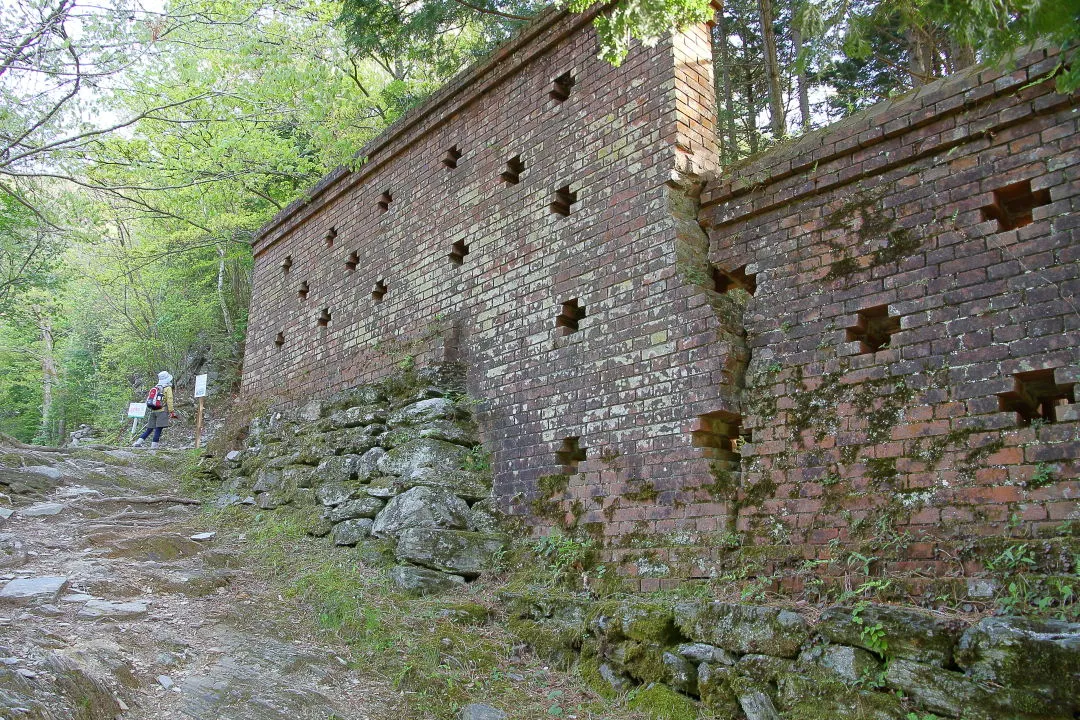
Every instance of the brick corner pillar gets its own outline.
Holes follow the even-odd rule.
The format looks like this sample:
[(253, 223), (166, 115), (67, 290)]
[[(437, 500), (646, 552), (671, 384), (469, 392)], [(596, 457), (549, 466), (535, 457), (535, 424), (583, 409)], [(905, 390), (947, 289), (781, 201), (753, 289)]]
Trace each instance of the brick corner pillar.
[(719, 149), (716, 135), (718, 114), (715, 87), (710, 25), (702, 23), (691, 27), (680, 33), (673, 34), (672, 47), (674, 66), (674, 96), (676, 171), (699, 176), (719, 169)]

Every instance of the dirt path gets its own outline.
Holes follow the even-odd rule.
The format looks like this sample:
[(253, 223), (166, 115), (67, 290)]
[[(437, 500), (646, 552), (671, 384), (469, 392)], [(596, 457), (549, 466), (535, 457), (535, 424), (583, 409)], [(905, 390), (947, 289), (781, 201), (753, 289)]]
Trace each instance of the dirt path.
[(173, 502), (132, 502), (132, 498), (180, 495), (170, 475), (145, 466), (166, 467), (176, 459), (167, 453), (135, 455), (125, 450), (43, 455), (27, 450), (0, 451), (0, 491), (34, 492), (0, 497), (0, 717), (5, 719), (118, 718), (136, 720), (194, 718), (198, 720), (346, 720), (390, 717), (348, 668), (338, 648), (322, 646), (305, 635), (303, 623), (284, 617), (268, 622), (278, 603), (255, 574), (241, 567), (237, 556), (215, 538), (199, 534), (197, 506)]

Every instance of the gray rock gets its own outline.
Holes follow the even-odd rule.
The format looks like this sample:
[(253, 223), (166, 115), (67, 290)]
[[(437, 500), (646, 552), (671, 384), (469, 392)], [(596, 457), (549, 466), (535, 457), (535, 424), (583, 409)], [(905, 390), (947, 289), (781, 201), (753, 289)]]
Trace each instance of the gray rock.
[(503, 531), (503, 517), (496, 507), (494, 500), (490, 498), (479, 500), (470, 506), (468, 517), (468, 529), (479, 532), (496, 533)]
[(341, 430), (329, 433), (324, 436), (328, 445), (335, 453), (345, 455), (361, 455), (374, 448), (379, 444), (379, 440), (371, 429), (377, 426), (368, 426)]
[(881, 662), (871, 653), (860, 648), (831, 644), (823, 646), (815, 646), (802, 652), (798, 658), (799, 666), (806, 668), (818, 668), (836, 677), (843, 682), (850, 684), (862, 681), (881, 670)]
[(313, 487), (318, 477), (317, 471), (309, 466), (290, 466), (282, 469), (282, 476), (285, 487), (309, 488)]
[(358, 499), (348, 501), (334, 508), (331, 512), (329, 518), (334, 523), (357, 518), (373, 518), (381, 511), (385, 504), (382, 500), (369, 496), (365, 496)]
[(432, 468), (446, 470), (457, 470), (462, 468), (469, 452), (467, 448), (439, 440), (424, 438), (393, 449), (379, 460), (378, 469), (383, 474), (406, 476), (421, 468)]
[(489, 567), (493, 556), (505, 548), (507, 540), (502, 536), (458, 530), (452, 530), (423, 527), (414, 527), (402, 531), (398, 539), (396, 555), (399, 559), (452, 574), (458, 574), (468, 578), (476, 576)]
[(399, 478), (391, 476), (383, 476), (375, 479), (368, 485), (364, 489), (364, 493), (370, 496), (382, 499), (389, 499), (397, 495), (401, 494), (407, 489)]
[(320, 485), (316, 490), (315, 495), (319, 502), (325, 506), (335, 506), (345, 502), (354, 496), (357, 491), (355, 488), (349, 487), (339, 482), (328, 482)]
[(631, 679), (612, 668), (608, 663), (601, 663), (598, 667), (598, 672), (601, 677), (614, 692), (620, 695), (629, 691), (633, 686), (633, 682)]
[(263, 509), (274, 509), (287, 504), (291, 501), (291, 497), (282, 493), (268, 492), (263, 492), (255, 495), (254, 501), (256, 506)]
[(43, 576), (30, 578), (10, 580), (0, 592), (0, 603), (4, 603), (16, 605), (28, 605), (40, 603), (55, 603), (68, 582), (68, 578), (57, 576)]
[(948, 666), (952, 661), (952, 650), (960, 636), (963, 626), (960, 621), (922, 610), (885, 605), (868, 604), (859, 611), (856, 618), (852, 609), (838, 606), (827, 609), (815, 627), (816, 631), (831, 642), (877, 651), (864, 631), (868, 627), (880, 627), (884, 634), (883, 639), (887, 646), (885, 656), (898, 657), (941, 666)]
[(212, 540), (216, 536), (216, 532), (203, 532), (201, 533), (197, 533), (190, 536), (189, 539), (199, 542)]
[(466, 706), (462, 709), (459, 716), (461, 720), (506, 720), (509, 716), (503, 711), (487, 705), (473, 703)]
[(175, 686), (175, 682), (167, 675), (159, 675), (156, 679), (160, 686), (167, 690), (171, 690)]
[(340, 546), (352, 546), (370, 536), (373, 523), (373, 520), (366, 518), (358, 518), (346, 520), (335, 525), (331, 533), (331, 537), (334, 544)]
[(18, 510), (19, 514), (25, 517), (37, 517), (58, 515), (65, 509), (65, 505), (58, 503), (37, 503), (28, 507)]
[(956, 654), (957, 661), (971, 679), (1007, 687), (1031, 689), (1057, 702), (1062, 710), (1080, 710), (1080, 623), (1012, 617), (987, 617), (966, 630), (960, 640)]
[(257, 475), (256, 481), (252, 489), (253, 493), (278, 492), (285, 490), (286, 486), (286, 480), (282, 471), (273, 469), (261, 469)]
[(665, 670), (665, 683), (674, 689), (685, 694), (697, 695), (697, 668), (683, 657), (674, 653), (665, 651), (662, 655), (661, 660)]
[(731, 666), (735, 664), (736, 659), (724, 649), (703, 643), (685, 643), (679, 645), (674, 649), (675, 653), (695, 663), (709, 663), (715, 665)]
[(436, 397), (419, 401), (401, 408), (390, 415), (386, 422), (391, 427), (406, 425), (416, 425), (439, 420), (452, 420), (464, 414), (452, 400), (440, 397)]
[(477, 430), (471, 421), (436, 420), (419, 425), (410, 425), (397, 427), (387, 433), (379, 441), (386, 447), (391, 448), (403, 445), (418, 439), (425, 438), (437, 439), (471, 448), (478, 444)]
[(801, 616), (788, 610), (770, 607), (717, 602), (707, 603), (684, 603), (675, 607), (675, 624), (684, 635), (692, 640), (717, 646), (738, 654), (758, 653), (787, 658), (796, 656), (801, 645), (809, 639), (809, 626)]
[(425, 595), (443, 592), (458, 587), (464, 586), (466, 580), (460, 575), (450, 575), (433, 570), (409, 565), (395, 566), (390, 571), (390, 579), (399, 588), (406, 592), (418, 595)]
[(467, 525), (468, 507), (465, 502), (445, 489), (420, 486), (409, 490), (393, 498), (375, 519), (373, 534), (378, 537), (391, 537), (396, 536), (406, 529), (420, 527), (463, 528)]
[(1004, 717), (1013, 720), (1024, 720), (1037, 718), (1070, 718), (1071, 714), (1059, 705), (1054, 698), (1020, 689), (985, 686), (959, 673), (897, 657), (889, 663), (886, 673), (886, 684), (891, 688), (901, 691), (929, 711), (953, 717), (962, 717), (966, 720), (999, 720)]
[(739, 703), (747, 720), (781, 720), (781, 716), (777, 711), (770, 697), (760, 689), (750, 688), (742, 690), (737, 693)]
[(26, 466), (22, 468), (22, 471), (41, 475), (51, 480), (56, 481), (63, 479), (64, 473), (60, 470), (56, 468), (44, 465), (37, 465), (33, 466)]
[(15, 513), (14, 509), (6, 507), (0, 507), (0, 520), (6, 520), (10, 518)]
[(469, 501), (478, 501), (491, 497), (491, 479), (488, 475), (459, 469), (419, 468), (410, 472), (401, 479), (402, 485), (406, 488), (419, 486), (438, 487), (444, 487), (460, 497)]
[(147, 604), (140, 602), (117, 602), (95, 599), (87, 601), (79, 611), (77, 617), (81, 619), (111, 619), (115, 620), (139, 618), (147, 614)]
[(241, 459), (242, 455), (241, 451), (237, 450), (233, 450), (226, 453), (225, 460), (230, 463), (234, 463), (239, 464)]
[(325, 427), (332, 430), (348, 429), (372, 424), (386, 422), (385, 414), (367, 407), (357, 406), (332, 413), (325, 422)]
[(5, 487), (9, 493), (22, 495), (41, 494), (49, 491), (55, 487), (55, 482), (49, 478), (38, 473), (26, 472), (24, 468), (7, 468), (0, 465), (0, 487)]

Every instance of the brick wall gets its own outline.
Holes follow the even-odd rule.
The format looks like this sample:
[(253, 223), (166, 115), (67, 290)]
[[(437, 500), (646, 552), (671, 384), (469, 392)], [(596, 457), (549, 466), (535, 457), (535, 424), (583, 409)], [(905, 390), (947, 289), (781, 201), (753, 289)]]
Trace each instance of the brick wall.
[(1014, 71), (977, 71), (931, 84), (912, 96), (889, 102), (753, 160), (708, 185), (702, 200), (712, 262), (727, 271), (744, 268), (757, 282), (745, 316), (751, 354), (744, 420), (753, 438), (742, 450), (738, 528), (759, 543), (813, 547), (850, 545), (869, 538), (925, 538), (895, 564), (901, 569), (937, 572), (956, 570), (956, 558), (940, 551), (986, 535), (1057, 535), (1065, 522), (1078, 520), (1080, 429), (1080, 227), (1080, 112), (1075, 98), (1054, 94), (1052, 81), (1031, 84), (1057, 62), (1041, 51), (1021, 59)]
[(600, 61), (588, 17), (551, 12), (481, 65), (468, 71), (361, 151), (362, 166), (333, 172), (263, 229), (255, 244), (255, 279), (243, 383), (246, 393), (288, 405), (385, 376), (404, 362), (461, 360), (494, 461), (496, 495), (505, 509), (537, 524), (585, 530), (604, 542), (606, 554), (647, 590), (725, 572), (737, 543), (774, 548), (785, 563), (817, 559), (872, 536), (904, 548), (892, 561), (897, 570), (948, 572), (943, 547), (1005, 530), (1052, 534), (1077, 515), (1079, 433), (1075, 384), (1080, 374), (1078, 131), (1075, 102), (1029, 81), (1054, 63), (1036, 53), (1007, 74), (984, 71), (949, 79), (779, 148), (702, 185), (717, 170), (711, 54), (704, 26), (633, 53), (619, 69)]
[(405, 360), (461, 360), (467, 365), (469, 391), (478, 398), (485, 439), (493, 450), (497, 494), (506, 509), (548, 523), (583, 526), (599, 537), (710, 531), (722, 525), (728, 508), (700, 487), (713, 481), (708, 466), (724, 436), (701, 439), (699, 415), (738, 412), (738, 384), (746, 358), (737, 300), (713, 292), (705, 237), (697, 223), (697, 175), (716, 168), (711, 54), (705, 26), (633, 52), (619, 69), (600, 60), (589, 17), (550, 13), (485, 64), (468, 72), (361, 152), (368, 160), (356, 171), (337, 170), (265, 228), (256, 242), (254, 290), (243, 382), (246, 393), (293, 403), (381, 377)]

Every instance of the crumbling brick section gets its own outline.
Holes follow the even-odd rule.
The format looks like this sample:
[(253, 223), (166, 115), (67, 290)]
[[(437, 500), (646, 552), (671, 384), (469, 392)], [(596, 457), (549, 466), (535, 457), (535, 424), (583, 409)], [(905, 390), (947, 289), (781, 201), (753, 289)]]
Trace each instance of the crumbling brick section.
[(1055, 94), (1052, 81), (1038, 81), (1058, 60), (1040, 49), (1006, 71), (983, 69), (935, 82), (909, 97), (883, 104), (776, 150), (708, 183), (701, 199), (713, 266), (753, 270), (757, 284), (744, 316), (753, 359), (748, 375), (743, 422), (753, 435), (741, 454), (742, 499), (737, 526), (746, 543), (800, 546), (809, 559), (844, 547), (878, 556), (880, 568), (929, 575), (954, 573), (972, 539), (1008, 534), (1034, 537), (1068, 533), (1068, 524), (1080, 519), (1080, 422), (1075, 388), (1080, 372), (1080, 140), (1076, 123), (1076, 98)]

